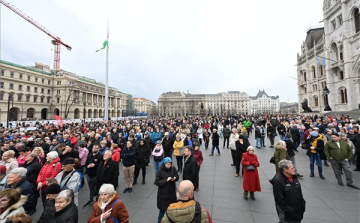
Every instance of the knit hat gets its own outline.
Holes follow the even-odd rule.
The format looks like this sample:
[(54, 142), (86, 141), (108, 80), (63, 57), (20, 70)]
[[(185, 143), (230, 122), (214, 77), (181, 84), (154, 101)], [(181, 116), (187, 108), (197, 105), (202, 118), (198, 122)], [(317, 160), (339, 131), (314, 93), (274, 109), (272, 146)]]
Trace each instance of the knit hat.
[(62, 165), (73, 164), (75, 164), (75, 159), (73, 158), (66, 158), (62, 163)]
[(6, 173), (7, 168), (6, 167), (5, 165), (0, 165), (0, 173)]
[(45, 191), (45, 195), (50, 194), (59, 194), (61, 190), (59, 184), (53, 183), (55, 184), (50, 184)]
[(318, 132), (316, 131), (311, 131), (310, 134), (311, 136), (315, 137), (319, 136)]
[(172, 161), (170, 157), (165, 157), (163, 160), (163, 162), (165, 165), (170, 162), (171, 164), (172, 162)]

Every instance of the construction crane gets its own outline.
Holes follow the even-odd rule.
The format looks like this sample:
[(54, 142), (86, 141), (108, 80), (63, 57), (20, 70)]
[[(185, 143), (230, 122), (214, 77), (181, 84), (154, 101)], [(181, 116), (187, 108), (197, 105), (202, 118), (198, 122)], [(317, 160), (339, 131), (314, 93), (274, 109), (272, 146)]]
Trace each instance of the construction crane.
[(54, 69), (60, 69), (60, 53), (61, 45), (65, 46), (70, 52), (72, 48), (72, 47), (65, 43), (60, 40), (60, 38), (53, 34), (49, 31), (43, 26), (38, 23), (29, 16), (24, 13), (13, 5), (9, 3), (4, 0), (0, 0), (1, 4), (2, 4), (11, 10), (30, 23), (45, 33), (52, 38), (54, 39), (51, 41), (54, 46)]

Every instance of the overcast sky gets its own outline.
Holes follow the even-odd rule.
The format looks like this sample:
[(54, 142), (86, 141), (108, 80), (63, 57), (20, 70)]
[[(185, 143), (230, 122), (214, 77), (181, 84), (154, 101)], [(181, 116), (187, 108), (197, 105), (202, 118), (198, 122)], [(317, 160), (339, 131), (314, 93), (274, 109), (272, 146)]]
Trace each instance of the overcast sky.
[[(7, 0), (60, 38), (74, 49), (69, 52), (65, 47), (61, 47), (61, 68), (76, 74), (105, 82), (105, 51), (96, 52), (106, 38), (106, 22), (108, 17), (110, 22), (110, 38), (109, 85), (137, 97), (145, 97), (157, 103), (158, 95), (168, 91), (188, 91), (193, 94), (212, 93), (234, 90), (243, 91), (252, 96), (256, 95), (259, 89), (264, 89), (270, 95), (280, 95), (280, 101), (298, 101), (296, 81), (288, 76), (296, 77), (297, 54), (309, 27), (322, 25), (322, 0), (259, 0), (255, 1), (235, 0), (202, 1), (192, 0), (175, 1), (171, 0), (126, 1), (60, 0)], [(39, 62), (53, 66), (51, 38), (1, 4), (1, 59), (26, 66)]]

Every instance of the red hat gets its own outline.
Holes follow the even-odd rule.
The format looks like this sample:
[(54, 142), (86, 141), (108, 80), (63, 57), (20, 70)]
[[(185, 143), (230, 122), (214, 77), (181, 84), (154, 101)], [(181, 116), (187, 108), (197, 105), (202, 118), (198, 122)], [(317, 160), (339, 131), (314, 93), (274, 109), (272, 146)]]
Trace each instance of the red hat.
[(0, 173), (6, 173), (6, 166), (2, 165), (0, 165)]

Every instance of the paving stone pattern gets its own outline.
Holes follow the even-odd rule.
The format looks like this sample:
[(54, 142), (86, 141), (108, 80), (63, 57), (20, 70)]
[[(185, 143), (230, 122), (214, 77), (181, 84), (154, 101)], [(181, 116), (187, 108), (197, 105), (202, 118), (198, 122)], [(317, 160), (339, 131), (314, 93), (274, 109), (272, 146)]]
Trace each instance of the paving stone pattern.
[[(235, 177), (235, 167), (230, 166), (231, 162), (231, 158), (230, 149), (220, 147), (221, 151), (221, 156), (209, 156), (211, 147), (206, 151), (203, 144), (201, 149), (205, 158), (200, 171), (200, 188), (199, 192), (195, 192), (195, 199), (208, 209), (215, 223), (274, 223), (278, 222), (272, 190), (272, 186), (268, 181), (275, 175), (275, 166), (268, 162), (273, 153), (274, 149), (266, 147), (255, 151), (260, 162), (259, 173), (262, 190), (260, 193), (255, 193), (256, 201), (251, 200), (245, 201), (242, 197), (242, 177)], [(296, 160), (299, 173), (303, 174), (304, 178), (300, 180), (304, 197), (306, 201), (306, 210), (303, 223), (360, 223), (360, 217), (359, 204), (360, 198), (360, 191), (351, 188), (346, 186), (339, 186), (333, 172), (332, 168), (323, 166), (323, 174), (327, 180), (320, 179), (315, 167), (315, 178), (309, 178), (309, 161), (305, 151), (299, 147), (300, 152), (296, 153)], [(133, 187), (133, 192), (124, 194), (122, 193), (125, 183), (122, 168), (120, 168), (119, 187), (117, 191), (126, 206), (130, 216), (130, 222), (135, 223), (157, 223), (158, 211), (156, 203), (157, 192), (157, 188), (154, 184), (154, 165), (147, 166), (146, 183), (144, 186), (141, 182), (141, 173), (139, 177), (138, 184)], [(93, 207), (81, 208), (88, 200), (89, 192), (87, 184), (81, 190), (79, 197), (79, 223), (87, 222)], [(353, 172), (353, 176), (354, 184), (360, 186), (360, 172)], [(37, 211), (33, 216), (33, 222), (36, 222), (42, 211), (40, 199)], [(255, 146), (254, 134), (250, 135), (250, 143)], [(267, 139), (266, 146), (271, 145)], [(222, 145), (223, 139), (220, 139), (220, 145)], [(346, 182), (344, 174), (343, 181)], [(280, 138), (276, 137), (276, 141)]]

